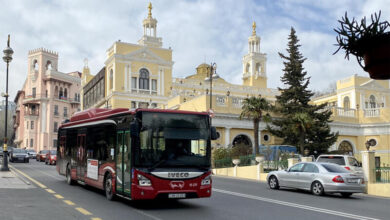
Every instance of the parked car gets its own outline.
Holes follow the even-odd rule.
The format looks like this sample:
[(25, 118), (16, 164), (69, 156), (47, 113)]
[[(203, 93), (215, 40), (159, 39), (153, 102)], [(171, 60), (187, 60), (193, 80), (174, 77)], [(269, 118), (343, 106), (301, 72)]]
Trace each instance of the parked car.
[(36, 150), (30, 149), (28, 150), (27, 151), (28, 155), (29, 154), (30, 159), (33, 158), (31, 159), (36, 159), (37, 153), (34, 151)]
[(36, 160), (40, 162), (42, 162), (46, 160), (46, 154), (47, 154), (49, 150), (43, 150), (39, 151), (36, 157)]
[(25, 149), (15, 148), (11, 151), (9, 159), (10, 163), (11, 162), (21, 161), (27, 163), (29, 163), (29, 156), (26, 150)]
[(267, 180), (268, 184), (271, 189), (279, 189), (279, 187), (283, 187), (300, 189), (310, 191), (315, 195), (322, 195), (325, 193), (339, 193), (344, 197), (348, 197), (355, 193), (361, 193), (365, 191), (365, 184), (363, 175), (353, 173), (335, 164), (330, 163), (308, 162), (305, 162), (296, 164), (288, 169), (279, 171), (272, 171), (267, 176)]
[(316, 162), (322, 162), (333, 163), (339, 165), (352, 172), (357, 173), (363, 173), (363, 170), (361, 166), (361, 162), (360, 164), (355, 157), (347, 155), (321, 155), (317, 158)]
[(45, 164), (54, 165), (56, 164), (57, 155), (57, 151), (55, 150), (50, 150), (46, 155)]

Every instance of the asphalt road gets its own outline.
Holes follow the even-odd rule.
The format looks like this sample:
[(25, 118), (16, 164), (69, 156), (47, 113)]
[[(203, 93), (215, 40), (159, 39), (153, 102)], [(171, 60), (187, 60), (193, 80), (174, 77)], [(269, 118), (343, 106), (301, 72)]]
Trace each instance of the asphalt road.
[[(295, 190), (270, 190), (266, 184), (254, 181), (217, 177), (213, 177), (213, 194), (211, 198), (203, 199), (194, 199), (174, 201), (129, 201), (121, 199), (114, 201), (106, 200), (103, 192), (92, 188), (78, 185), (70, 186), (66, 184), (65, 179), (56, 172), (55, 167), (33, 161), (28, 164), (12, 163), (11, 165), (44, 185), (48, 189), (44, 189), (38, 185), (34, 188), (26, 190), (22, 189), (7, 191), (0, 189), (0, 214), (6, 209), (8, 214), (5, 219), (87, 219), (95, 220), (107, 219), (187, 219), (242, 219), (327, 219), (389, 219), (390, 199), (369, 196), (361, 194), (354, 195), (350, 198), (343, 198), (338, 195), (328, 195), (320, 197), (314, 196), (309, 193)], [(31, 214), (34, 218), (26, 218), (26, 212)], [(4, 198), (11, 202), (14, 206), (2, 199)], [(16, 210), (21, 209), (22, 214)], [(25, 178), (26, 180), (36, 184), (32, 181)]]

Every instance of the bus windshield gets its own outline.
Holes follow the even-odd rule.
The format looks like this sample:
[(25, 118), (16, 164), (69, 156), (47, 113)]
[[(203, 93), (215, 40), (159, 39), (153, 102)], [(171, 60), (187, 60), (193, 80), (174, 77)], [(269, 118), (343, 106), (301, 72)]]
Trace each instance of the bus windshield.
[(153, 169), (160, 167), (189, 167), (206, 168), (210, 166), (210, 148), (207, 143), (209, 139), (209, 132), (208, 117), (205, 115), (179, 114), (147, 112), (142, 112), (142, 124), (139, 137), (139, 146), (135, 150), (135, 166)]

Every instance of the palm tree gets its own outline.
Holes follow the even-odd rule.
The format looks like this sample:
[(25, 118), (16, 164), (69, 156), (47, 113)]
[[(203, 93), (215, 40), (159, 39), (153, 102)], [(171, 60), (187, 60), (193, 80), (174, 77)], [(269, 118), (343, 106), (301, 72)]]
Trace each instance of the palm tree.
[(260, 122), (262, 119), (263, 115), (263, 111), (266, 111), (270, 109), (270, 103), (264, 98), (262, 98), (259, 94), (259, 97), (252, 96), (244, 99), (242, 109), (239, 119), (245, 118), (252, 119), (254, 124), (254, 141), (256, 155), (259, 151), (259, 126)]
[(298, 147), (299, 145), (300, 152), (303, 156), (305, 141), (305, 137), (309, 131), (308, 129), (310, 128), (313, 122), (313, 120), (308, 113), (304, 112), (299, 112), (295, 114), (294, 114), (291, 119), (293, 121), (292, 126), (293, 124), (292, 129), (293, 133), (299, 138)]

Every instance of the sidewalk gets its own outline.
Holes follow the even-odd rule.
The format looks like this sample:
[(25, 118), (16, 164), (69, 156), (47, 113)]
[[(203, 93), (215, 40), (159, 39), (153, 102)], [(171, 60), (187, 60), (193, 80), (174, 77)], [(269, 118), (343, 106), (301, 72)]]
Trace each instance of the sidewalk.
[(6, 188), (9, 189), (22, 189), (35, 188), (35, 186), (28, 181), (24, 179), (13, 171), (11, 167), (10, 170), (11, 171), (1, 172), (0, 170), (0, 189)]

